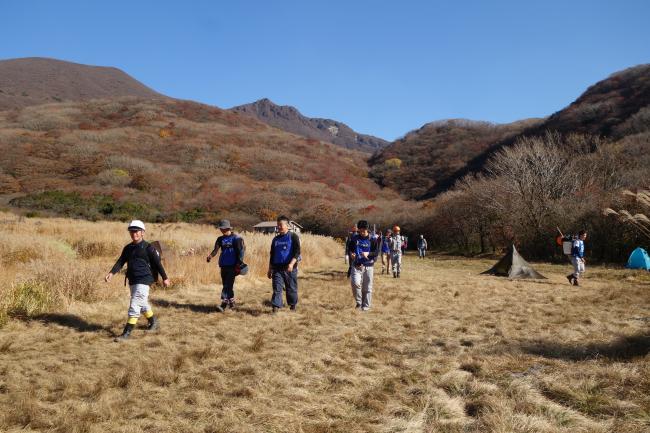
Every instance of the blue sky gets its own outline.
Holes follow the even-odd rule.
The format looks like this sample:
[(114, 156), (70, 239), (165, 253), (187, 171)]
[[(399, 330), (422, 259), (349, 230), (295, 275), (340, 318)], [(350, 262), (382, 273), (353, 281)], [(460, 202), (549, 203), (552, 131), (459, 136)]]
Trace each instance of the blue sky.
[(304, 115), (341, 120), (357, 130), (391, 140), (434, 119), (459, 118), (504, 122), (549, 115), (572, 102), (590, 85), (616, 71), (641, 63), (650, 63), (650, 2), (641, 0), (541, 1), (512, 0), (424, 1), (273, 1), (59, 1), (1, 0), (0, 59), (39, 56), (90, 64), (118, 67), (154, 89), (174, 97), (195, 100), (225, 108), (267, 97), (277, 103), (296, 106)]

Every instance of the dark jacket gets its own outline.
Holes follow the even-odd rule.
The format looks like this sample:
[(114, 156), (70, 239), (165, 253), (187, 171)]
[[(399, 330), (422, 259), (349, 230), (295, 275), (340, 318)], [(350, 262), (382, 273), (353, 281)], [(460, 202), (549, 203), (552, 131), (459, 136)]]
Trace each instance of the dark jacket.
[(154, 275), (154, 271), (161, 276), (163, 280), (167, 280), (167, 275), (162, 265), (158, 251), (151, 245), (144, 240), (136, 244), (132, 243), (125, 246), (120, 256), (110, 272), (114, 274), (118, 273), (126, 262), (127, 266), (126, 275), (130, 285), (139, 284), (151, 285), (155, 280)]

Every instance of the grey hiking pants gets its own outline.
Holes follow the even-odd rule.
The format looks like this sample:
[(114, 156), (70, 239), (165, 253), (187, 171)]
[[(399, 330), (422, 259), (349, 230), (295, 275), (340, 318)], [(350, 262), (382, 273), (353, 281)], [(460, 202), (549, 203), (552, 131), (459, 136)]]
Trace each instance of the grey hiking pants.
[(130, 288), (131, 298), (128, 313), (128, 317), (138, 318), (141, 314), (151, 310), (148, 300), (150, 286), (142, 284), (134, 284), (129, 286)]
[(391, 254), (392, 268), (393, 272), (401, 273), (402, 256), (402, 252), (403, 251), (399, 250), (397, 251), (392, 251)]
[(585, 265), (583, 260), (577, 257), (573, 256), (571, 256), (571, 262), (574, 268), (573, 276), (577, 279), (579, 279), (581, 275), (585, 272)]
[(373, 279), (374, 269), (372, 266), (361, 266), (359, 267), (353, 266), (351, 270), (351, 282), (352, 292), (357, 305), (362, 308), (370, 308), (372, 300)]

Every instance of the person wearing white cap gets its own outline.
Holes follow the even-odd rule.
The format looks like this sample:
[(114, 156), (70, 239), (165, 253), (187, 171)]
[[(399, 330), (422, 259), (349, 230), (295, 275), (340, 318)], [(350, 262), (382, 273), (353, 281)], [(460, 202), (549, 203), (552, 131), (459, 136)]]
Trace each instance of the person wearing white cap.
[(144, 240), (145, 224), (139, 220), (132, 220), (127, 228), (133, 241), (124, 247), (120, 256), (111, 270), (105, 277), (105, 281), (109, 282), (114, 274), (118, 273), (125, 263), (127, 264), (126, 278), (129, 283), (131, 298), (128, 313), (128, 319), (122, 334), (114, 339), (117, 341), (122, 341), (128, 339), (141, 314), (145, 315), (148, 320), (147, 331), (158, 330), (159, 324), (148, 302), (149, 286), (155, 281), (154, 272), (162, 277), (164, 286), (169, 286), (170, 282), (162, 265), (158, 251), (151, 245)]

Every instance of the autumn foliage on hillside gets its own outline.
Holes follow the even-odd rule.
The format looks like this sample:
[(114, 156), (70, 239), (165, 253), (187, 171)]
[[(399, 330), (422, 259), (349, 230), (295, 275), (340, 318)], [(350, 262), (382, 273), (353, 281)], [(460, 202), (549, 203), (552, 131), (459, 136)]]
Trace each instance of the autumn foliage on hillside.
[(398, 191), (405, 197), (417, 199), (462, 168), (473, 158), (500, 141), (521, 132), (525, 127), (535, 124), (536, 120), (525, 121), (504, 125), (498, 125), (487, 122), (478, 122), (461, 119), (435, 122), (430, 123), (398, 140), (376, 154), (369, 161), (371, 168), (370, 174), (380, 185), (390, 187)]
[(87, 102), (52, 104), (0, 112), (0, 194), (12, 198), (11, 205), (42, 213), (50, 212), (92, 219), (125, 219), (137, 217), (153, 221), (210, 221), (227, 216), (241, 226), (249, 226), (285, 213), (305, 224), (308, 229), (328, 233), (340, 233), (356, 218), (362, 215), (379, 219), (380, 213), (390, 215), (416, 205), (406, 203), (389, 190), (382, 190), (367, 177), (367, 166), (362, 154), (311, 139), (302, 138), (267, 126), (246, 116), (193, 102), (128, 98), (116, 100), (96, 100)]
[[(519, 140), (533, 137), (542, 138), (549, 132), (556, 132), (566, 135), (576, 134), (600, 137), (616, 141), (645, 130), (650, 122), (650, 63), (620, 71), (588, 88), (575, 102), (545, 119), (527, 120), (505, 125), (493, 125), (485, 122), (449, 121), (431, 123), (393, 143), (374, 156), (370, 162), (372, 166), (371, 175), (381, 185), (396, 188), (403, 196), (421, 199), (432, 198), (451, 189), (455, 183), (468, 174), (484, 172), (488, 161), (501, 150), (515, 145)], [(396, 158), (402, 161), (398, 170), (390, 161)]]
[(620, 191), (646, 189), (650, 186), (650, 124), (647, 131), (630, 135), (619, 141), (612, 142), (588, 135), (564, 135), (549, 132), (546, 136), (521, 139), (515, 145), (498, 151), (489, 160), (484, 174), (464, 177), (454, 189), (437, 197), (432, 204), (428, 218), (429, 225), (423, 229), (435, 245), (464, 253), (483, 253), (497, 250), (513, 243), (529, 258), (546, 259), (563, 256), (561, 250), (555, 243), (556, 227), (561, 227), (565, 233), (575, 233), (584, 228), (590, 233), (587, 244), (589, 259), (610, 262), (624, 262), (636, 246), (649, 246), (646, 239), (631, 226), (614, 218), (603, 215), (603, 210), (610, 207), (629, 209), (633, 215), (639, 206), (629, 196), (621, 195)]

